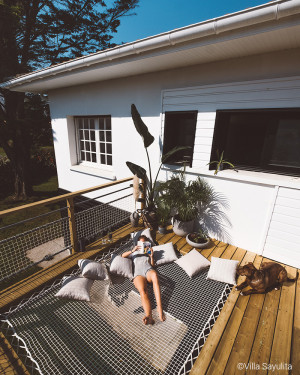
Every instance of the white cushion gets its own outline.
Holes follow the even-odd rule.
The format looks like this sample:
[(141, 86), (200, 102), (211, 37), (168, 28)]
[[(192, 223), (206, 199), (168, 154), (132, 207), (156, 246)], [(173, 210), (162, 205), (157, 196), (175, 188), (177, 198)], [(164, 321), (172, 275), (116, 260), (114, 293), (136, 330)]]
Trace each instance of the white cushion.
[(175, 252), (172, 242), (168, 243), (156, 246), (153, 246), (153, 253), (156, 266), (157, 265), (161, 265), (163, 264), (172, 262), (177, 260), (178, 259)]
[(90, 301), (90, 290), (92, 286), (93, 282), (93, 280), (87, 278), (74, 276), (68, 276), (63, 278), (62, 285), (61, 289), (57, 292), (55, 296), (58, 297), (66, 298), (85, 301)]
[(86, 259), (79, 259), (78, 261), (78, 265), (81, 271), (82, 276), (88, 278), (95, 280), (104, 280), (108, 278), (107, 271), (105, 265), (101, 263), (94, 261)]
[(146, 228), (146, 229), (138, 231), (138, 232), (133, 233), (133, 237), (132, 237), (134, 245), (137, 245), (138, 239), (141, 235), (145, 235), (152, 243), (153, 244), (155, 244), (155, 242), (152, 237), (151, 234), (151, 232), (149, 228)]
[(239, 262), (238, 260), (231, 260), (214, 257), (211, 257), (211, 265), (206, 279), (210, 279), (234, 285), (236, 282), (236, 273)]
[(210, 265), (210, 262), (202, 255), (195, 249), (193, 249), (187, 254), (178, 259), (175, 263), (177, 263), (188, 275), (191, 278), (202, 270)]
[(122, 256), (118, 255), (113, 255), (110, 267), (110, 272), (115, 274), (122, 275), (122, 276), (127, 277), (131, 279), (133, 278), (132, 261), (130, 258), (123, 258)]

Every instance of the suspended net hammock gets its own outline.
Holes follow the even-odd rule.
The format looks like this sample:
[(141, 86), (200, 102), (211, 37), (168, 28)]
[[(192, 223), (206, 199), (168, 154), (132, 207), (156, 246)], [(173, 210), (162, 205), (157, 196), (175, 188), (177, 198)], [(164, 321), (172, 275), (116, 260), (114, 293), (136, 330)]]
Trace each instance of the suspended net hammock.
[[(77, 374), (106, 375), (139, 375), (143, 374), (160, 375), (188, 374), (215, 322), (231, 290), (230, 285), (206, 279), (207, 269), (192, 279), (175, 263), (169, 263), (158, 267), (164, 311), (166, 312), (166, 322), (160, 322), (156, 310), (155, 300), (151, 286), (149, 286), (149, 293), (152, 304), (155, 324), (151, 326), (142, 324), (143, 311), (139, 295), (132, 282), (128, 279), (113, 277), (111, 281), (94, 281), (91, 291), (91, 302), (60, 299), (55, 296), (61, 285), (60, 280), (12, 309), (3, 317), (1, 329), (25, 363), (30, 373), (70, 375)], [(132, 247), (132, 241), (128, 241), (112, 252), (120, 254)], [(109, 266), (111, 252), (98, 260), (103, 261)], [(79, 274), (78, 270), (73, 274)]]

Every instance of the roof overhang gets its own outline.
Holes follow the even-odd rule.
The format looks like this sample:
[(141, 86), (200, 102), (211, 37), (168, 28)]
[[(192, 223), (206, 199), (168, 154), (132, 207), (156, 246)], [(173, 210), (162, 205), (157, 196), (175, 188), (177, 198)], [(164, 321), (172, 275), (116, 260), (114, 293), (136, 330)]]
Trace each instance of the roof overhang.
[(47, 92), (55, 89), (141, 74), (229, 59), (275, 51), (292, 49), (300, 47), (300, 0), (278, 0), (239, 12), (189, 26), (158, 35), (72, 60), (30, 73), (10, 80), (0, 85), (2, 87), (16, 91), (29, 92)]

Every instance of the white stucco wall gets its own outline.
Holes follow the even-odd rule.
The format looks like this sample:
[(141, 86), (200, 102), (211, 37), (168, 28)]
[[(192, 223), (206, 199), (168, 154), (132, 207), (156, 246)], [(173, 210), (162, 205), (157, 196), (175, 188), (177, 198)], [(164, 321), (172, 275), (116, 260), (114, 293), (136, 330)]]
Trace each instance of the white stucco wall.
[[(216, 176), (207, 170), (206, 165), (209, 159), (212, 140), (215, 114), (216, 109), (231, 108), (254, 108), (299, 107), (300, 91), (299, 86), (287, 96), (288, 90), (273, 90), (268, 102), (264, 102), (254, 91), (232, 94), (232, 88), (235, 82), (245, 82), (246, 88), (250, 80), (259, 87), (258, 94), (264, 89), (264, 96), (272, 87), (277, 88), (278, 78), (299, 76), (299, 65), (300, 51), (293, 50), (232, 60), (180, 69), (69, 88), (49, 93), (54, 140), (58, 170), (59, 186), (64, 189), (73, 191), (104, 183), (110, 180), (95, 175), (71, 170), (76, 161), (74, 126), (72, 118), (77, 115), (112, 115), (113, 173), (117, 180), (131, 175), (125, 163), (128, 160), (147, 167), (146, 157), (140, 136), (135, 131), (130, 114), (130, 106), (133, 102), (137, 107), (155, 140), (149, 148), (153, 170), (157, 171), (160, 155), (159, 143), (163, 130), (163, 110), (178, 110), (195, 109), (199, 111), (194, 152), (194, 168), (188, 171), (192, 179), (199, 174), (208, 179), (218, 193), (223, 194), (228, 203), (227, 215), (232, 225), (226, 225), (224, 239), (237, 246), (259, 253), (263, 252), (274, 203), (274, 192), (277, 186), (300, 188), (299, 182), (290, 178), (271, 176), (258, 173), (225, 171)], [(167, 178), (171, 172), (167, 170), (162, 170), (160, 178)], [(214, 95), (222, 87), (223, 93), (218, 96)], [(207, 91), (207, 85), (214, 87)], [(264, 84), (259, 81), (268, 79)]]

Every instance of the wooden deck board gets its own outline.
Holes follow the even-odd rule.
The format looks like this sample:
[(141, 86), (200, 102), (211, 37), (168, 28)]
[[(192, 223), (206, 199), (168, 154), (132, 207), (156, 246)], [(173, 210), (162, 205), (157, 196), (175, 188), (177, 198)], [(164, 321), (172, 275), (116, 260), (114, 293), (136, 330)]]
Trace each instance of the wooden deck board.
[[(298, 272), (298, 279), (296, 285), (296, 295), (294, 313), (293, 333), (292, 344), (292, 349), (291, 362), (293, 369), (298, 369), (300, 372), (300, 354), (299, 356), (300, 350), (300, 302), (300, 286), (299, 273), (299, 269)], [(293, 373), (296, 374), (295, 370)]]
[[(190, 375), (227, 374), (265, 374), (269, 372), (250, 368), (241, 371), (237, 369), (237, 364), (241, 362), (258, 364), (267, 363), (279, 364), (292, 362), (294, 375), (300, 373), (300, 361), (299, 357), (300, 343), (300, 281), (295, 284), (286, 284), (278, 291), (273, 291), (265, 295), (240, 296), (238, 291), (232, 290), (202, 350), (191, 371)], [(115, 244), (130, 233), (133, 229), (128, 225), (115, 232), (113, 237), (114, 243), (104, 245), (100, 240), (88, 246), (86, 252), (75, 254), (50, 267), (45, 269), (0, 293), (0, 307), (7, 308), (10, 304), (14, 304), (28, 294), (32, 294), (33, 290), (46, 284), (75, 267), (79, 258), (92, 258), (98, 253)], [(239, 260), (243, 265), (253, 260), (258, 267), (263, 258), (255, 254), (213, 239), (207, 249), (199, 250), (201, 254), (210, 260), (212, 256)], [(156, 239), (159, 243), (166, 243), (172, 241), (181, 254), (186, 254), (193, 248), (186, 243), (185, 239), (177, 236), (170, 230), (165, 235), (157, 234)], [(17, 363), (22, 367), (17, 357), (8, 357), (0, 345), (0, 370), (5, 374), (20, 374), (20, 369), (16, 370), (13, 363)], [(297, 270), (291, 267), (287, 267), (290, 277), (294, 277)], [(283, 370), (280, 374), (289, 374)], [(2, 370), (8, 366), (6, 372)], [(241, 282), (241, 276), (237, 282)]]
[[(291, 364), (291, 357), (290, 359), (292, 338), (293, 325), (294, 311), (295, 291), (296, 293), (295, 283), (285, 283), (281, 289), (281, 293), (275, 329), (271, 354), (270, 359), (270, 364), (278, 366), (279, 369), (282, 365), (285, 367), (280, 369), (280, 374), (285, 375), (289, 374), (289, 369), (283, 365)], [(292, 278), (296, 276), (296, 270), (291, 267), (286, 266), (288, 273)]]
[[(206, 374), (224, 374), (224, 369), (225, 369), (236, 337), (244, 316), (244, 313), (247, 307), (250, 296), (240, 296), (237, 300), (235, 308), (232, 313), (227, 324), (226, 329), (222, 336), (215, 353), (209, 368)], [(254, 265), (258, 268), (262, 260), (260, 256), (256, 256), (254, 261)]]

